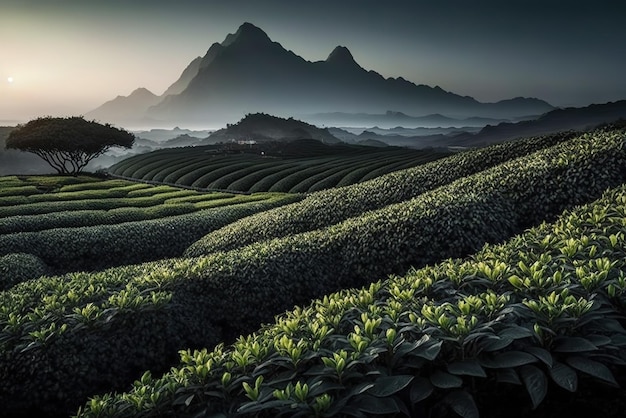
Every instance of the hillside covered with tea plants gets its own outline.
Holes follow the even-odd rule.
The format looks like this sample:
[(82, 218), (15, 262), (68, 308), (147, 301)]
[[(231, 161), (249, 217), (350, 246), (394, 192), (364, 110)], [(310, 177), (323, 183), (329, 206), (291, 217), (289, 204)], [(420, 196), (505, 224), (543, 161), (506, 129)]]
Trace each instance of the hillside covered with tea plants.
[[(80, 408), (83, 416), (209, 416), (359, 416), (412, 414), (490, 416), (491, 398), (498, 382), (520, 383), (520, 390), (510, 398), (519, 412), (560, 400), (554, 386), (586, 395), (594, 379), (611, 384), (624, 378), (623, 289), (624, 203), (626, 176), (626, 134), (622, 128), (610, 126), (586, 133), (568, 133), (524, 139), (457, 154), (351, 185), (302, 195), (238, 195), (230, 199), (257, 197), (259, 201), (193, 211), (172, 217), (196, 217), (185, 227), (169, 226), (165, 242), (149, 222), (168, 222), (170, 217), (131, 221), (145, 243), (119, 253), (145, 252), (155, 258), (75, 269), (69, 255), (57, 266), (51, 259), (64, 257), (65, 244), (50, 244), (58, 253), (48, 259), (27, 249), (56, 240), (56, 230), (78, 237), (85, 228), (105, 228), (83, 233), (132, 243), (133, 236), (113, 235), (104, 224), (14, 232), (20, 227), (5, 225), (6, 248), (15, 248), (35, 233), (29, 245), (4, 257), (35, 257), (53, 270), (51, 274), (19, 283), (15, 279), (0, 295), (0, 401), (7, 416), (69, 416)], [(0, 199), (16, 199), (5, 210), (24, 208), (28, 216), (43, 215), (32, 207), (50, 205), (55, 198), (24, 199), (17, 191)], [(194, 205), (212, 194), (180, 189), (175, 197)], [(151, 245), (177, 247), (175, 255), (154, 256)], [(100, 257), (109, 257), (91, 244), (82, 244)], [(165, 187), (133, 183), (140, 191)], [(247, 213), (229, 211), (257, 204)], [(211, 226), (202, 232), (193, 222)], [(177, 237), (187, 238), (183, 252)], [(42, 194), (75, 194), (72, 190)], [(60, 196), (65, 205), (74, 200)]]
[[(78, 412), (80, 417), (204, 416), (318, 416), (446, 416), (481, 417), (576, 416), (593, 411), (604, 416), (620, 417), (626, 406), (626, 395), (615, 387), (626, 384), (626, 330), (623, 326), (626, 309), (626, 185), (607, 192), (601, 199), (563, 214), (554, 224), (545, 223), (500, 245), (489, 245), (466, 259), (451, 259), (368, 285), (334, 293), (278, 316), (275, 322), (226, 346), (220, 345), (211, 350), (182, 350), (180, 364), (159, 378), (146, 372), (127, 393), (100, 396), (91, 400)], [(592, 398), (580, 399), (581, 392)]]
[(297, 140), (289, 143), (267, 143), (241, 146), (225, 144), (220, 147), (212, 146), (189, 147), (161, 150), (128, 158), (108, 168), (111, 174), (125, 178), (183, 186), (243, 192), (279, 192), (300, 193), (311, 192), (358, 183), (395, 171), (417, 166), (447, 156), (449, 152), (428, 150), (417, 150), (395, 147), (378, 148), (343, 144), (327, 145), (315, 140)]
[(136, 263), (181, 255), (188, 246), (206, 233), (248, 215), (299, 199), (297, 195), (270, 193), (245, 195), (213, 192), (207, 193), (181, 189), (86, 176), (72, 177), (42, 176), (0, 177), (0, 271), (4, 273), (0, 283), (0, 289), (4, 289), (33, 268), (35, 272), (62, 273), (72, 271), (100, 269), (117, 265)]

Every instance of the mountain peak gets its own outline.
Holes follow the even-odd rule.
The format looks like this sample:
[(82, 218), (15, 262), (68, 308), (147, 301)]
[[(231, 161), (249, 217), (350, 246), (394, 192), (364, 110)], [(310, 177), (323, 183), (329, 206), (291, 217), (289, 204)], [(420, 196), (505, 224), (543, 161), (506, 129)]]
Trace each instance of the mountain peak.
[(238, 29), (235, 34), (228, 34), (221, 46), (229, 46), (236, 43), (253, 44), (259, 44), (271, 42), (271, 40), (263, 30), (256, 26), (248, 22), (244, 22)]
[[(246, 21), (233, 33), (227, 35), (223, 43), (213, 43), (203, 58), (197, 58), (184, 70), (182, 75), (165, 96), (153, 97), (146, 91), (129, 98), (121, 98), (98, 108), (97, 118), (103, 120), (127, 120), (134, 116), (143, 121), (146, 117), (156, 120), (209, 124), (232, 120), (233, 116), (262, 111), (279, 115), (314, 114), (325, 111), (377, 114), (393, 108), (407, 115), (419, 115), (437, 113), (461, 117), (484, 116), (503, 118), (546, 113), (540, 103), (481, 103), (469, 97), (463, 97), (436, 87), (415, 84), (400, 78), (385, 78), (374, 70), (369, 71), (358, 65), (349, 49), (343, 46), (335, 47), (325, 61), (308, 61), (283, 47), (279, 42), (272, 41), (263, 30)], [(406, 119), (415, 123), (415, 119)]]
[(136, 89), (128, 96), (131, 97), (157, 97), (156, 95), (147, 89), (143, 87), (140, 87)]
[(326, 62), (338, 65), (355, 65), (356, 63), (350, 51), (344, 46), (336, 46), (330, 54), (326, 60)]

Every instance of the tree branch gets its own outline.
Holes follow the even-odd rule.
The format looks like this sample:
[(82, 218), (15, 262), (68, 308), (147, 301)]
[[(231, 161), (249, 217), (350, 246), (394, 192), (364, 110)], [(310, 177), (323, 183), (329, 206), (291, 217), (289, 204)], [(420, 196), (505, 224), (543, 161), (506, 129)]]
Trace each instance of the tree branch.
[(41, 150), (28, 150), (43, 159), (45, 161), (60, 174), (64, 174), (65, 171), (63, 165), (58, 163), (53, 157), (54, 157), (53, 153), (47, 151)]

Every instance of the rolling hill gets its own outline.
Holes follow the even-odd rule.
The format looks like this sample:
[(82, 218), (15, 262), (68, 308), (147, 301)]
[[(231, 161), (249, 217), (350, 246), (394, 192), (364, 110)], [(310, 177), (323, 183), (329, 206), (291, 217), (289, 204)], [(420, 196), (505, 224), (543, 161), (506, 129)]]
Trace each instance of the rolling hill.
[[(221, 145), (201, 146), (161, 150), (130, 157), (111, 166), (107, 171), (112, 175), (121, 178), (195, 188), (236, 192), (275, 192), (304, 193), (362, 182), (390, 172), (420, 165), (447, 156), (448, 151), (412, 150), (394, 147), (378, 147), (354, 145), (339, 143), (330, 145), (314, 139), (298, 139), (286, 142), (276, 141), (237, 144), (229, 142)], [(226, 134), (220, 133), (218, 138), (233, 138)], [(256, 138), (245, 133), (243, 138)]]
[(208, 138), (208, 142), (220, 142), (245, 141), (266, 142), (277, 141), (286, 142), (301, 139), (312, 139), (317, 140), (323, 143), (334, 144), (341, 142), (338, 138), (334, 137), (327, 129), (322, 129), (310, 124), (291, 118), (286, 119), (262, 113), (258, 113), (247, 115), (237, 123), (211, 133)]
[[(398, 171), (355, 185), (312, 193), (300, 201), (244, 218), (234, 222), (219, 211), (212, 220), (198, 210), (195, 222), (225, 225), (193, 243), (183, 256), (95, 271), (32, 278), (0, 292), (0, 401), (7, 416), (68, 416), (82, 404), (79, 416), (180, 416), (222, 414), (274, 415), (297, 408), (322, 408), (329, 417), (376, 410), (395, 417), (408, 408), (416, 413), (433, 410), (440, 401), (466, 418), (489, 407), (494, 387), (514, 413), (532, 417), (530, 409), (560, 399), (547, 382), (595, 401), (601, 390), (597, 382), (623, 382), (626, 333), (618, 321), (624, 313), (626, 286), (623, 275), (625, 153), (623, 128), (611, 126), (594, 131), (530, 138), (456, 154), (419, 167)], [(47, 211), (57, 199), (74, 206), (83, 186), (77, 183), (64, 192), (34, 193), (26, 199), (20, 178), (8, 178), (5, 211)], [(125, 239), (155, 240), (155, 244), (129, 246), (122, 254), (180, 245), (177, 239), (161, 239), (159, 234), (180, 234), (181, 239), (198, 228), (192, 221), (188, 230), (167, 223), (155, 229), (138, 226)], [(7, 247), (27, 257), (34, 247), (70, 255), (53, 228), (25, 243), (23, 236), (9, 238)], [(96, 260), (108, 254), (99, 245), (78, 245)], [(120, 193), (115, 187), (90, 188), (88, 195)], [(102, 227), (103, 244), (118, 247), (115, 236)], [(73, 228), (67, 235), (80, 244), (81, 228)], [(177, 190), (175, 199), (200, 199)], [(538, 225), (539, 232), (512, 237)], [(518, 385), (518, 390), (504, 390), (503, 383)], [(577, 211), (573, 216), (561, 215), (566, 208)], [(601, 198), (592, 206), (574, 208)], [(85, 230), (85, 238), (99, 235)]]

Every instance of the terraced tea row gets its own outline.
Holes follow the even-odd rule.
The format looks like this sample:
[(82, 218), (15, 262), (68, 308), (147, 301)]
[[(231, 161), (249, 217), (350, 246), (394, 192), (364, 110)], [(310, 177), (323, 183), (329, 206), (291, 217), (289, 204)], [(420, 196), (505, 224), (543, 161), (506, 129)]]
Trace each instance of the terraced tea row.
[[(597, 198), (607, 188), (626, 181), (626, 137), (622, 131), (600, 131), (590, 135), (583, 135), (463, 178), (405, 201), (367, 212), (326, 228), (261, 242), (226, 252), (220, 252), (197, 258), (176, 259), (88, 274), (75, 274), (26, 282), (0, 294), (1, 355), (0, 362), (3, 402), (7, 409), (43, 413), (67, 411), (93, 393), (91, 388), (102, 384), (112, 391), (123, 389), (141, 370), (166, 371), (181, 348), (210, 347), (256, 329), (260, 323), (271, 321), (277, 313), (341, 289), (366, 285), (392, 273), (403, 274), (412, 266), (418, 267), (477, 251), (487, 242), (501, 242), (531, 224), (554, 218), (565, 208)], [(34, 368), (40, 370), (36, 377), (28, 373)]]
[(428, 416), (428, 411), (438, 410), (468, 418), (480, 416), (526, 416), (547, 398), (552, 401), (546, 416), (577, 416), (576, 406), (558, 400), (555, 391), (584, 392), (590, 403), (606, 396), (608, 401), (592, 405), (598, 413), (618, 409), (614, 373), (626, 383), (626, 331), (620, 323), (626, 311), (626, 186), (619, 187), (596, 202), (564, 215), (553, 225), (545, 224), (498, 246), (489, 246), (467, 260), (450, 260), (361, 288), (337, 292), (279, 316), (274, 323), (235, 341), (232, 345), (200, 350), (181, 351), (181, 364), (158, 379), (146, 372), (127, 393), (98, 396), (80, 410), (78, 417), (223, 416)]
[[(47, 178), (43, 177), (26, 178), (19, 180), (14, 177), (7, 177), (0, 179), (0, 189), (3, 193), (0, 197), (0, 216), (5, 217), (41, 214), (80, 210), (107, 210), (118, 209), (122, 207), (135, 208), (147, 208), (170, 203), (179, 203), (181, 198), (201, 195), (207, 200), (212, 200), (216, 198), (229, 198), (231, 194), (202, 194), (189, 190), (183, 190), (165, 186), (159, 187), (119, 180), (112, 180), (106, 181), (93, 177), (84, 176), (76, 179), (79, 183), (63, 184), (64, 178), (51, 176)], [(53, 183), (56, 178), (60, 183)], [(15, 183), (17, 179), (21, 184)]]
[[(234, 223), (209, 235), (192, 246), (185, 254), (192, 256), (233, 249), (251, 243), (313, 230), (338, 223), (351, 217), (392, 204), (402, 202), (463, 177), (468, 176), (515, 158), (549, 147), (574, 137), (576, 133), (560, 133), (554, 135), (528, 138), (474, 150), (454, 155), (416, 167), (395, 172), (341, 189), (331, 189), (315, 193), (298, 202), (277, 210), (272, 210)], [(369, 174), (377, 174), (374, 168)]]
[[(300, 197), (268, 193), (245, 195), (236, 195), (224, 193), (202, 193), (165, 186), (153, 186), (117, 180), (105, 180), (85, 176), (78, 178), (50, 177), (0, 178), (0, 256), (11, 254), (28, 254), (39, 259), (49, 267), (48, 273), (95, 269), (180, 255), (189, 245), (206, 232), (253, 213), (293, 201)], [(3, 288), (15, 282), (15, 278), (6, 277), (1, 284)], [(18, 261), (9, 264), (8, 258), (4, 264), (13, 266), (7, 272), (21, 268)]]
[[(250, 192), (260, 192), (265, 191), (298, 193), (309, 192), (357, 183), (371, 178), (372, 174), (382, 175), (392, 171), (415, 166), (444, 157), (447, 153), (396, 148), (382, 149), (363, 147), (341, 148), (337, 155), (325, 155), (313, 157), (286, 158), (268, 157), (252, 154), (216, 155), (213, 148), (201, 147), (191, 147), (157, 151), (132, 157), (112, 166), (109, 170), (112, 174), (130, 178), (211, 189)], [(331, 150), (335, 147), (327, 146)]]

